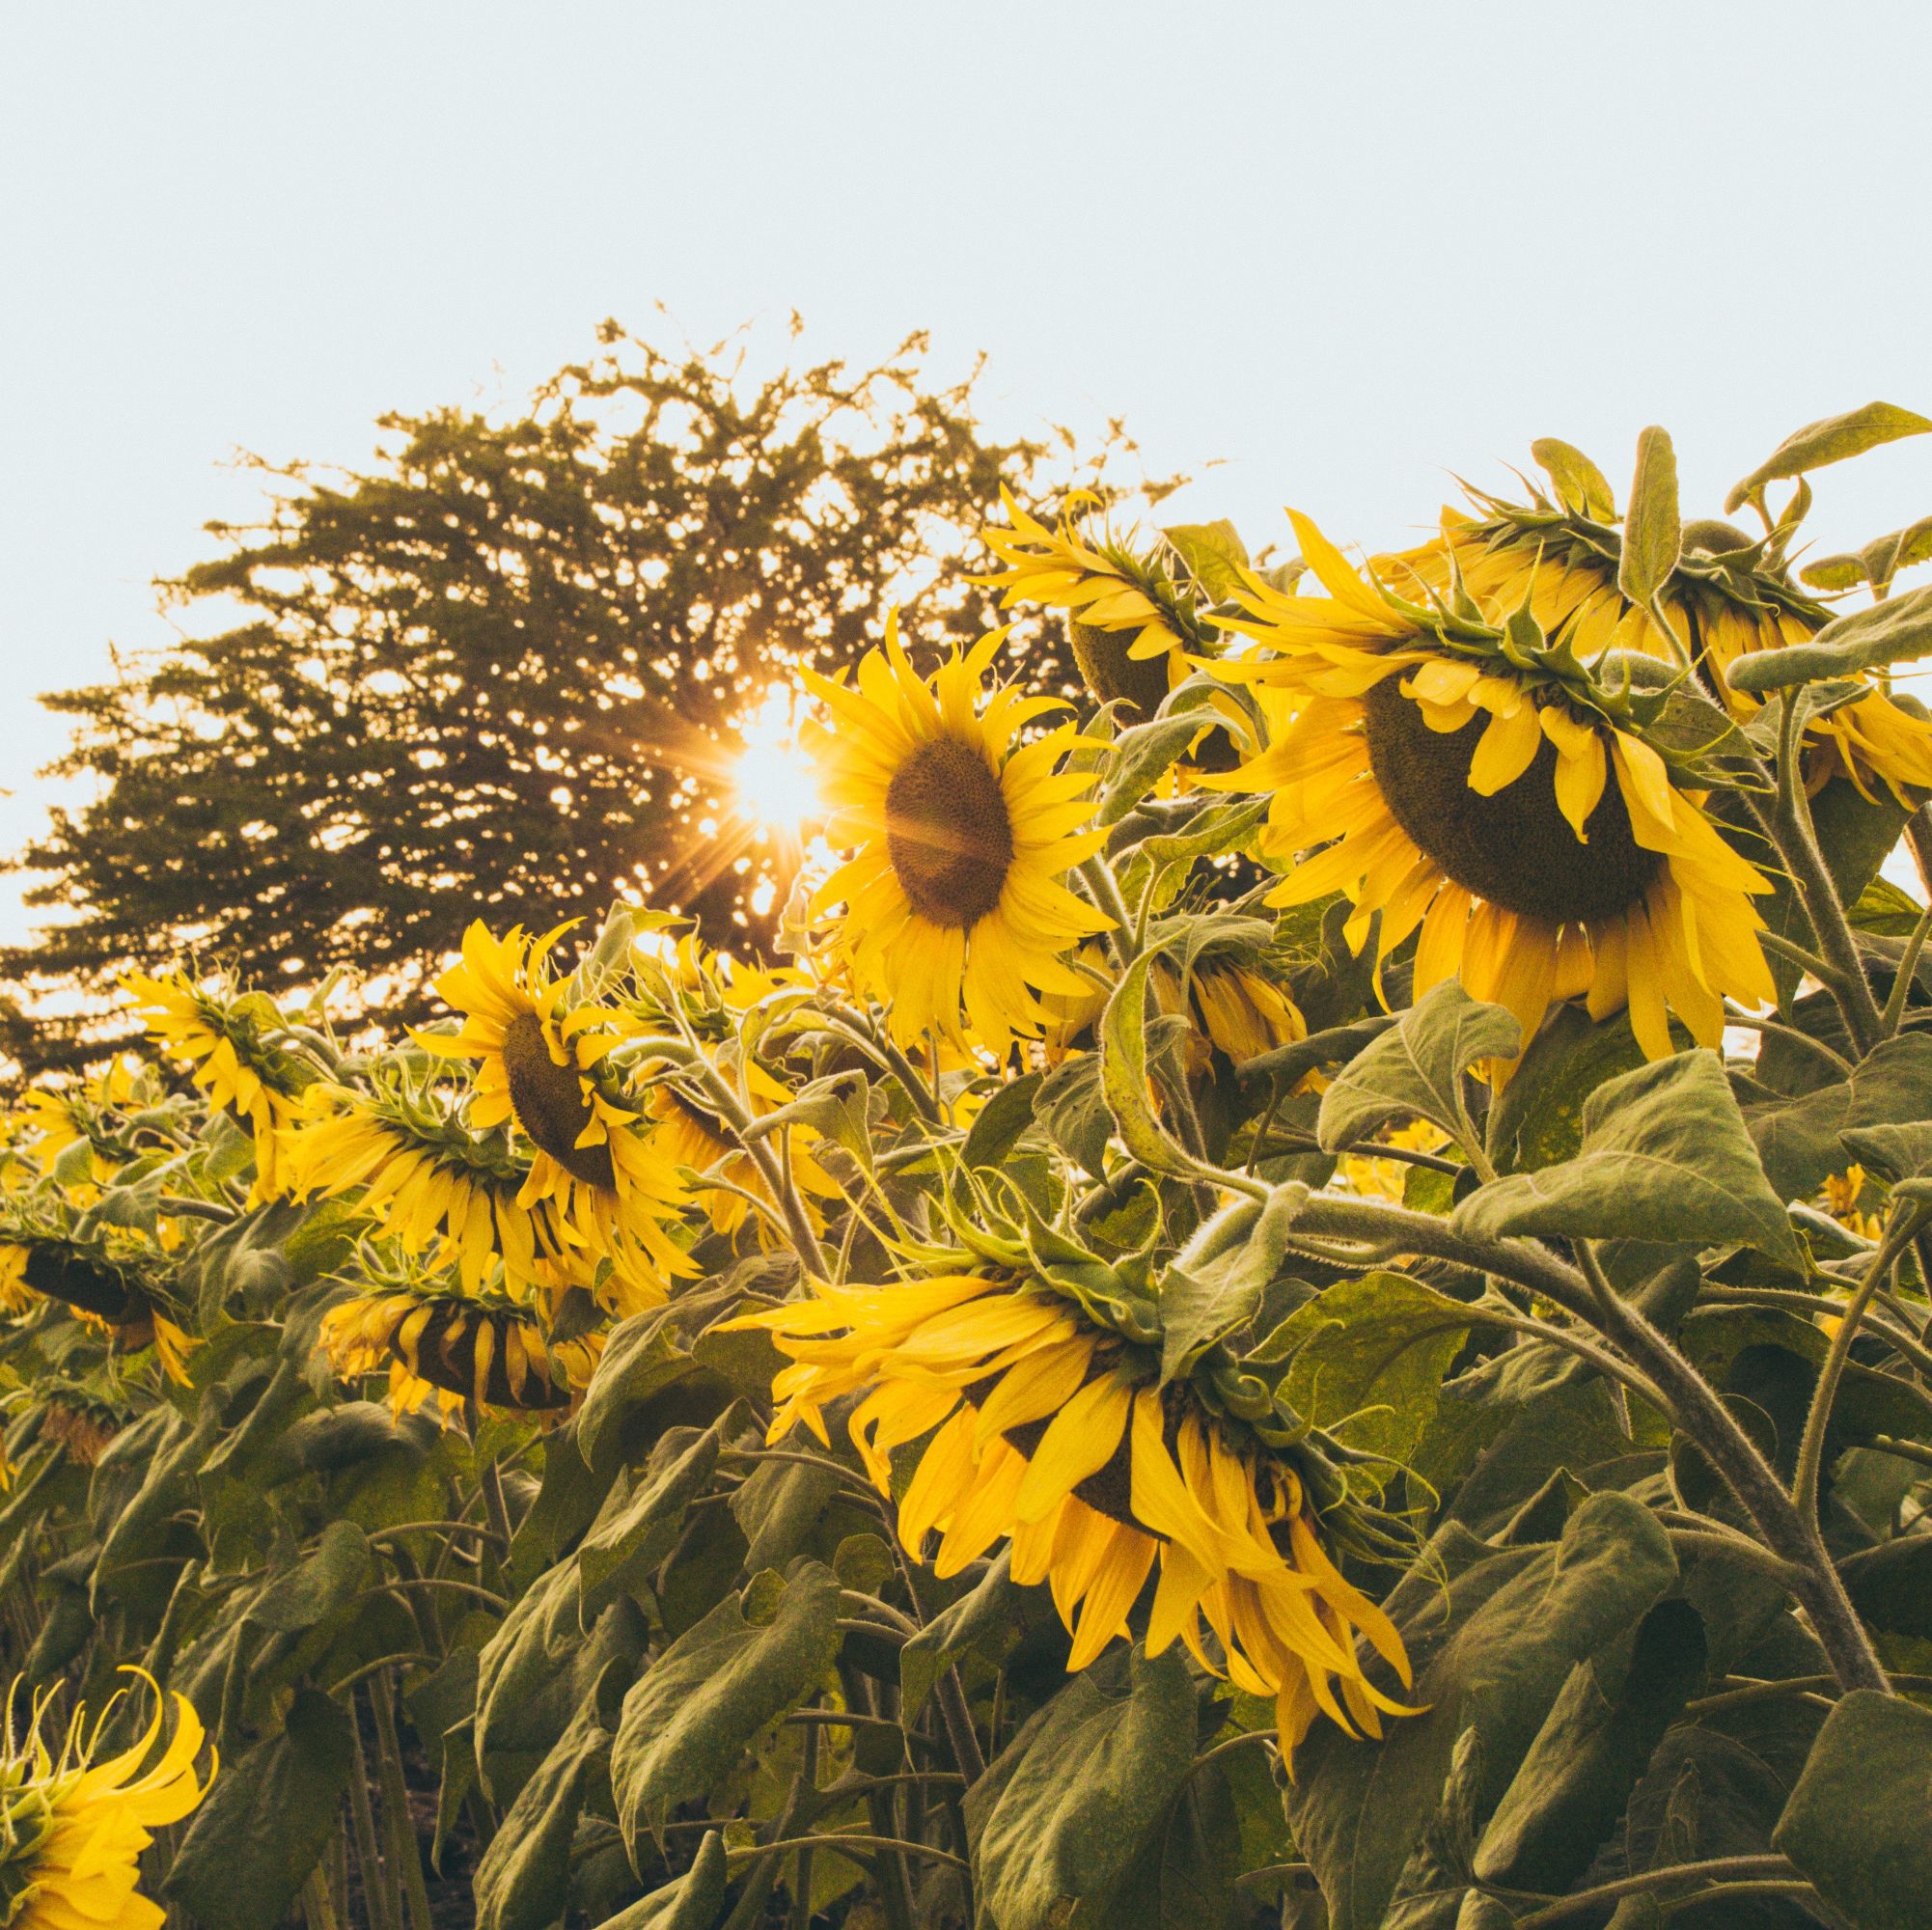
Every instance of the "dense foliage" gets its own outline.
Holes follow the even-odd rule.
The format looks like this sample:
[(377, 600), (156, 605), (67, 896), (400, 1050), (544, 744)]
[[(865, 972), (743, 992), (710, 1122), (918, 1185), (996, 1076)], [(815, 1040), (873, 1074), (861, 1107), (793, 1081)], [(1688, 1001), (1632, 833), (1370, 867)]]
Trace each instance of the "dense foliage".
[[(435, 982), (437, 1017), (385, 1042), (337, 1033), (328, 1008), (177, 972), (127, 980), (156, 1048), (32, 1090), (8, 1121), (0, 1212), (9, 1490), (0, 1504), (0, 1625), (12, 1668), (97, 1698), (129, 1662), (188, 1701), (222, 1751), (208, 1796), (147, 1852), (149, 1884), (205, 1930), (476, 1920), (489, 1930), (1294, 1925), (1306, 1930), (1919, 1924), (1932, 1888), (1932, 913), (1878, 872), (1932, 789), (1932, 724), (1888, 678), (1932, 647), (1932, 591), (1891, 588), (1923, 548), (1911, 532), (1792, 573), (1810, 471), (1932, 422), (1877, 404), (1794, 435), (1733, 497), (1759, 530), (1681, 518), (1669, 438), (1646, 430), (1626, 506), (1580, 452), (1539, 443), (1546, 490), (1449, 514), (1435, 542), (1358, 566), (1298, 514), (1299, 559), (1263, 572), (1226, 525), (1118, 535), (1078, 501), (1054, 524), (1008, 501), (982, 576), (1007, 606), (1057, 609), (1099, 702), (1069, 716), (997, 671), (1006, 637), (946, 651), (894, 620), (849, 676), (810, 676), (827, 860), (783, 963), (746, 963), (636, 903), (543, 937), (480, 918)], [(42, 1852), (21, 1837), (0, 1880), (29, 1882)]]
[[(124, 662), (116, 680), (46, 700), (77, 722), (75, 745), (57, 768), (83, 795), (18, 862), (50, 877), (28, 899), (68, 913), (32, 943), (0, 954), (0, 980), (99, 987), (168, 947), (193, 945), (265, 984), (311, 983), (348, 967), (393, 1019), (422, 1017), (424, 977), (477, 913), (539, 927), (638, 890), (694, 916), (714, 943), (770, 940), (772, 854), (765, 828), (732, 811), (730, 781), (751, 703), (802, 661), (832, 669), (853, 660), (883, 599), (914, 595), (928, 635), (971, 637), (987, 621), (989, 602), (965, 577), (967, 541), (1005, 483), (1022, 491), (1073, 448), (990, 440), (974, 421), (974, 379), (945, 387), (927, 376), (923, 337), (869, 371), (831, 362), (750, 377), (744, 342), (667, 347), (606, 324), (597, 357), (561, 372), (523, 411), (502, 416), (457, 407), (383, 419), (386, 446), (368, 472), (334, 478), (304, 465), (262, 471), (271, 491), (261, 527), (213, 527), (226, 552), (165, 587), (182, 634), (175, 648)], [(57, 1003), (9, 1030), (8, 1048), (30, 1070), (80, 1062), (73, 1012)], [(1123, 444), (1117, 427), (1080, 465), (1094, 478)]]

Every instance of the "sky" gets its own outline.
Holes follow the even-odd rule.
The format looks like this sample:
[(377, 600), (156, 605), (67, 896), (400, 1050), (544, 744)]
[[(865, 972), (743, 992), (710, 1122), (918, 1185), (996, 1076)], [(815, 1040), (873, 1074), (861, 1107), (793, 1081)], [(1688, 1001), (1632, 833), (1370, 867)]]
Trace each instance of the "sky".
[[(1676, 438), (1688, 514), (1716, 514), (1725, 488), (1800, 424), (1880, 397), (1932, 414), (1932, 140), (1923, 107), (1932, 8), (1913, 4), (1396, 4), (1394, 0), (1231, 4), (206, 4), (4, 5), (0, 16), (0, 852), (32, 836), (57, 787), (34, 775), (66, 742), (36, 693), (105, 677), (111, 650), (167, 642), (152, 583), (214, 551), (204, 523), (246, 516), (261, 497), (235, 452), (357, 465), (384, 410), (512, 400), (590, 347), (602, 317), (644, 324), (661, 300), (697, 341), (800, 311), (810, 351), (865, 358), (926, 327), (940, 373), (990, 357), (981, 406), (1001, 433), (1123, 416), (1153, 470), (1200, 474), (1175, 517), (1233, 516), (1255, 545), (1283, 537), (1286, 502), (1371, 548), (1421, 531), (1460, 476), (1500, 485), (1541, 434), (1578, 443), (1623, 487), (1640, 428), (1658, 421)], [(1932, 511), (1932, 436), (1820, 476), (1815, 539), (1838, 549)], [(0, 877), (0, 940), (25, 935), (18, 880)]]

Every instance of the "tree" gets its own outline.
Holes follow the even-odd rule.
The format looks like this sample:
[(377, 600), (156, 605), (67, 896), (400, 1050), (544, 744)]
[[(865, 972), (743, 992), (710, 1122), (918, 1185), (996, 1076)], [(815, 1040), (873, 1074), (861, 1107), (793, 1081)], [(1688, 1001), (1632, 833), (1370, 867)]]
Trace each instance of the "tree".
[[(126, 967), (188, 946), (271, 983), (314, 983), (344, 964), (369, 976), (373, 1003), (396, 1018), (420, 1011), (426, 976), (477, 914), (540, 928), (628, 893), (696, 915), (713, 943), (765, 938), (772, 890), (757, 891), (768, 851), (728, 795), (739, 721), (769, 685), (853, 659), (890, 598), (909, 602), (921, 636), (972, 636), (995, 620), (973, 538), (1005, 482), (1025, 499), (1051, 452), (1044, 443), (986, 440), (971, 415), (976, 375), (948, 388), (927, 382), (924, 335), (863, 373), (835, 361), (749, 380), (743, 340), (670, 350), (606, 322), (593, 359), (563, 370), (513, 421), (458, 408), (383, 417), (384, 452), (369, 471), (327, 481), (309, 464), (270, 466), (266, 518), (258, 526), (208, 525), (227, 552), (162, 587), (187, 611), (238, 606), (242, 620), (123, 670), (115, 681), (44, 700), (77, 720), (76, 743), (53, 773), (94, 780), (95, 801), (54, 812), (50, 833), (15, 862), (54, 875), (28, 899), (72, 912), (31, 946), (0, 953), (0, 978), (102, 986)], [(7, 1043), (29, 1069), (77, 1057), (73, 1021), (9, 1016)], [(1033, 640), (1048, 682), (1069, 680), (1057, 633)], [(1084, 475), (1125, 445), (1116, 424)], [(1073, 437), (1061, 431), (1058, 468), (1072, 468)]]

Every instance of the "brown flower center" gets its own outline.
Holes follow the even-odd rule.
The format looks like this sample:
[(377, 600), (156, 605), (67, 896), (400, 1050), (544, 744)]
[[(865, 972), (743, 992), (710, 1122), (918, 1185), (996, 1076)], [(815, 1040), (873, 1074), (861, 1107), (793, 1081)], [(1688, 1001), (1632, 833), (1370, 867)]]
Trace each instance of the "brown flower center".
[(968, 930), (996, 906), (1013, 859), (1012, 823), (998, 778), (975, 751), (954, 739), (945, 736), (919, 746), (893, 778), (887, 792), (885, 811), (888, 856), (912, 909), (934, 924)]
[(615, 1188), (614, 1165), (608, 1144), (578, 1145), (576, 1142), (593, 1116), (574, 1065), (558, 1066), (551, 1056), (541, 1021), (534, 1012), (521, 1012), (507, 1024), (502, 1053), (510, 1100), (518, 1124), (529, 1139), (567, 1172), (586, 1184), (608, 1191)]
[[(444, 1390), (490, 1405), (533, 1411), (566, 1406), (570, 1398), (533, 1359), (528, 1365), (520, 1391), (512, 1388), (505, 1354), (505, 1335), (513, 1320), (485, 1311), (442, 1303), (434, 1308), (415, 1340), (412, 1354), (400, 1345), (400, 1331), (390, 1338), (390, 1351), (419, 1378)], [(481, 1386), (476, 1374), (477, 1341), (485, 1325), (493, 1327), (495, 1343)]]
[(1553, 924), (1618, 918), (1642, 897), (1664, 860), (1637, 843), (1614, 769), (1587, 824), (1588, 842), (1583, 844), (1556, 804), (1557, 749), (1544, 737), (1528, 770), (1492, 796), (1481, 796), (1467, 786), (1471, 762), (1490, 717), (1485, 711), (1452, 733), (1431, 730), (1420, 705), (1400, 693), (1397, 676), (1373, 685), (1362, 698), (1371, 769), (1389, 809), (1404, 832), (1457, 885), (1507, 910)]

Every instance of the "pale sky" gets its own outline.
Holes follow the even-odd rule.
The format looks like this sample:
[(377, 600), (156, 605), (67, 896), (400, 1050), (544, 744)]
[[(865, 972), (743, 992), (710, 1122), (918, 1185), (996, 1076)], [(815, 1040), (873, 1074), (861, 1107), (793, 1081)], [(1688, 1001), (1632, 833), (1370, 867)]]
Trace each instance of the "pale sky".
[[(379, 411), (515, 398), (590, 346), (604, 315), (644, 326), (661, 298), (699, 340), (801, 310), (813, 352), (867, 357), (927, 326), (941, 373), (991, 353), (983, 402), (997, 430), (1122, 414), (1157, 469), (1215, 467), (1177, 511), (1233, 515), (1255, 544), (1285, 535), (1282, 504), (1309, 508), (1339, 539), (1384, 545), (1430, 522), (1454, 472), (1497, 484), (1543, 433), (1585, 447), (1623, 489), (1638, 429), (1661, 421), (1677, 439), (1688, 514), (1716, 513), (1723, 489), (1798, 424), (1881, 397), (1932, 414), (1932, 138), (1925, 110), (1932, 8), (1913, 4), (8, 4), (0, 16), (0, 850), (30, 836), (50, 789), (32, 776), (65, 739), (34, 694), (105, 675), (108, 648), (166, 638), (149, 585), (211, 551), (202, 522), (249, 512), (256, 485), (224, 466), (234, 451), (362, 463)], [(1932, 511), (1932, 436), (1821, 476), (1815, 539), (1840, 548)], [(0, 878), (0, 936), (23, 932), (15, 882)]]

